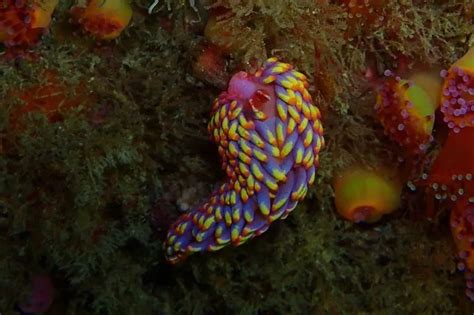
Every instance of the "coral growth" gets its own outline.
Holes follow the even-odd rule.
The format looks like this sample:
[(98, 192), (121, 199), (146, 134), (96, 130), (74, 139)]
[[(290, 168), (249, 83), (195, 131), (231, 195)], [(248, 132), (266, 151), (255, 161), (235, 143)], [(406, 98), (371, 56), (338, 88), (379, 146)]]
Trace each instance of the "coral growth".
[(387, 170), (372, 171), (361, 167), (351, 167), (340, 174), (336, 176), (334, 185), (336, 209), (341, 216), (350, 221), (358, 223), (360, 222), (373, 223), (377, 221), (384, 215), (392, 212), (398, 208), (401, 202), (400, 198), (402, 185), (395, 172), (392, 174)]
[(84, 30), (99, 39), (106, 40), (117, 38), (128, 25), (132, 17), (132, 8), (129, 0), (88, 0), (86, 6), (75, 6), (71, 9), (71, 13), (75, 22), (80, 24)]
[(274, 57), (267, 60), (262, 69), (253, 74), (239, 72), (231, 78), (227, 92), (222, 93), (214, 102), (211, 120), (208, 127), (213, 141), (217, 143), (222, 166), (227, 175), (227, 180), (214, 191), (209, 199), (194, 210), (181, 216), (178, 221), (171, 226), (165, 242), (166, 257), (172, 264), (181, 261), (194, 252), (218, 250), (229, 244), (237, 246), (265, 232), (273, 221), (285, 218), (307, 194), (308, 186), (314, 183), (316, 169), (319, 163), (318, 155), (324, 143), (319, 110), (313, 103), (310, 95), (307, 90), (308, 84), (304, 75), (294, 70), (291, 65), (278, 62)]
[(464, 56), (451, 66), (449, 70), (442, 70), (441, 75), (444, 79), (441, 102), (441, 111), (444, 115), (444, 121), (448, 126), (456, 132), (465, 127), (474, 127), (474, 48), (470, 48), (468, 52)]
[(430, 69), (426, 70), (414, 71), (408, 76), (408, 81), (412, 82), (417, 86), (421, 88), (430, 98), (433, 105), (437, 108), (439, 108), (440, 102), (440, 98), (442, 87), (443, 82), (439, 74), (439, 71)]
[(358, 33), (363, 32), (367, 35), (370, 31), (383, 25), (385, 19), (387, 15), (387, 7), (384, 0), (338, 0), (337, 2), (341, 4), (347, 13), (347, 21), (348, 29), (345, 34), (349, 39)]
[(428, 145), (432, 138), (432, 133), (434, 122), (436, 106), (426, 92), (412, 81), (403, 80), (395, 76), (388, 70), (386, 70), (387, 77), (384, 81), (377, 96), (377, 103), (375, 107), (379, 119), (384, 127), (385, 132), (388, 136), (402, 147), (407, 157), (413, 157), (422, 154), (426, 151)]
[(446, 202), (451, 206), (451, 216), (450, 223), (453, 236), (458, 249), (458, 256), (460, 260), (458, 267), (461, 271), (466, 271), (467, 286), (466, 293), (469, 298), (474, 301), (474, 291), (472, 287), (472, 278), (474, 274), (474, 249), (472, 241), (474, 240), (474, 147), (470, 144), (474, 143), (474, 128), (464, 128), (457, 131), (451, 130), (447, 138), (430, 171), (429, 175), (425, 174), (423, 179), (420, 184), (424, 184), (426, 188), (428, 201), (428, 210), (431, 214), (434, 210), (433, 199)]
[(474, 90), (472, 84), (473, 49), (471, 48), (466, 55), (453, 64), (448, 71), (442, 69), (441, 76), (445, 79), (441, 95), (441, 111), (444, 116), (443, 120), (447, 125), (449, 129), (447, 137), (430, 170), (429, 174), (423, 174), (421, 179), (416, 181), (418, 186), (424, 186), (427, 194), (427, 214), (432, 217), (435, 211), (435, 199), (440, 204), (444, 203), (451, 208), (450, 223), (452, 234), (458, 250), (458, 270), (465, 271), (466, 283), (466, 294), (470, 300), (474, 301), (473, 281), (474, 277), (474, 249), (473, 245), (474, 235), (474, 187), (473, 183), (474, 165), (474, 150), (472, 145), (474, 138), (473, 117), (471, 107), (474, 111)]
[(38, 42), (40, 35), (47, 32), (51, 20), (51, 16), (59, 0), (35, 0), (30, 3), (26, 1), (22, 1), (6, 0), (0, 6), (0, 42), (2, 42), (8, 47), (16, 47), (14, 46), (28, 47), (34, 45)]
[(474, 197), (474, 188), (472, 180), (474, 173), (474, 147), (469, 145), (474, 139), (474, 128), (464, 128), (458, 132), (450, 131), (446, 140), (442, 148), (432, 166), (428, 176), (425, 180), (431, 197), (433, 197), (437, 200), (447, 200), (455, 203), (459, 199), (468, 199)]

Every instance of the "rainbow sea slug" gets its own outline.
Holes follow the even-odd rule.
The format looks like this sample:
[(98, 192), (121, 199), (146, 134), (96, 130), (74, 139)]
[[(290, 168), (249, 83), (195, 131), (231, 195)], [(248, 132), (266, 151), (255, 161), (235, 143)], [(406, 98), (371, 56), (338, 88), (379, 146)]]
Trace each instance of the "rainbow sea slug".
[(319, 162), (319, 153), (324, 145), (323, 131), (320, 111), (314, 104), (307, 89), (308, 83), (305, 75), (295, 70), (289, 64), (278, 62), (276, 58), (269, 58), (261, 69), (253, 73), (239, 72), (233, 76), (229, 83), (228, 90), (223, 92), (214, 102), (208, 128), (211, 138), (217, 145), (223, 168), (227, 176), (206, 201), (182, 216), (170, 227), (164, 245), (166, 259), (171, 263), (181, 262), (191, 253), (204, 251), (216, 251), (230, 244), (237, 246), (265, 232), (273, 221), (285, 218), (307, 194), (308, 188), (315, 180), (315, 175)]

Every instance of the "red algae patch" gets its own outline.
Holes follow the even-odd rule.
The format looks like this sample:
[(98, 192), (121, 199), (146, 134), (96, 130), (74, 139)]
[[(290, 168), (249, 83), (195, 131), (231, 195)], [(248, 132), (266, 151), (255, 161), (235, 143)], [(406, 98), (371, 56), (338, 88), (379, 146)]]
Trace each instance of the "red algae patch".
[(55, 122), (61, 120), (63, 111), (78, 107), (91, 96), (85, 91), (85, 86), (81, 85), (74, 87), (69, 87), (62, 83), (56, 72), (52, 70), (48, 70), (44, 72), (45, 82), (31, 86), (22, 90), (10, 93), (12, 98), (18, 98), (23, 104), (14, 107), (10, 114), (10, 124), (12, 129), (21, 129), (24, 127), (22, 119), (26, 114), (35, 112), (44, 114), (50, 122)]

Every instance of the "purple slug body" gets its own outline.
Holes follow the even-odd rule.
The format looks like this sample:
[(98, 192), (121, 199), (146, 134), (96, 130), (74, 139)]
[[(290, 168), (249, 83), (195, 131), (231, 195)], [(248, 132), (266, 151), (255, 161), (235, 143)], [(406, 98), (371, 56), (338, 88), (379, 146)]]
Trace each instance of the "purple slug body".
[(18, 309), (23, 314), (32, 314), (43, 313), (47, 311), (50, 307), (53, 302), (54, 296), (54, 287), (51, 278), (47, 275), (36, 275), (32, 280), (30, 295), (28, 299), (25, 303), (18, 304)]
[(308, 84), (304, 75), (293, 69), (291, 65), (278, 62), (274, 57), (267, 60), (262, 69), (253, 74), (238, 72), (230, 81), (228, 91), (222, 93), (214, 102), (208, 129), (212, 139), (217, 145), (223, 168), (227, 177), (205, 202), (180, 217), (170, 228), (164, 244), (166, 258), (171, 264), (183, 261), (187, 256), (195, 252), (218, 250), (230, 244), (237, 246), (266, 231), (273, 221), (285, 218), (306, 195), (309, 185), (314, 184), (316, 171), (319, 161), (319, 153), (324, 144), (323, 131), (318, 108), (314, 105), (307, 89)]

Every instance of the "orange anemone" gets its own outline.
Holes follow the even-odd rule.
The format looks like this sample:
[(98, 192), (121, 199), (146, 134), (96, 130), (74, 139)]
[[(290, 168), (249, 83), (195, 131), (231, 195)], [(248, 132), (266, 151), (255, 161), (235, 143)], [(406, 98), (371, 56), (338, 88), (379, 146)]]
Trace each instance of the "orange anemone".
[(377, 221), (384, 215), (392, 212), (400, 206), (401, 183), (398, 177), (386, 170), (370, 170), (360, 167), (351, 167), (335, 178), (334, 186), (336, 209), (341, 216), (350, 221), (357, 223), (362, 222), (369, 223), (373, 223)]
[(466, 294), (471, 300), (474, 300), (474, 176), (474, 129), (473, 127), (460, 129), (456, 131), (451, 129), (443, 146), (432, 167), (429, 175), (424, 174), (420, 184), (425, 185), (428, 196), (428, 207), (429, 215), (433, 213), (434, 209), (433, 196), (435, 200), (447, 202), (451, 209), (451, 214), (450, 221), (452, 234), (458, 250), (458, 259), (459, 257), (458, 269), (466, 272), (467, 285)]
[(450, 131), (447, 138), (432, 167), (429, 175), (424, 175), (429, 194), (437, 200), (447, 200), (452, 202), (456, 202), (460, 199), (468, 199), (474, 201), (474, 181), (472, 180), (474, 175), (474, 145), (474, 128), (464, 128), (458, 132)]
[(377, 102), (375, 108), (379, 119), (382, 124), (387, 135), (404, 149), (406, 157), (412, 158), (424, 153), (432, 137), (436, 106), (431, 97), (427, 94), (423, 88), (411, 81), (404, 80), (393, 76), (388, 69), (386, 72), (387, 77), (384, 81), (377, 96)]
[(28, 4), (24, 1), (6, 0), (6, 4), (0, 5), (0, 42), (2, 42), (7, 46), (11, 47), (20, 46), (26, 47), (34, 45), (38, 42), (40, 35), (46, 32), (51, 21), (51, 17), (54, 10), (58, 3), (58, 0), (35, 0)]
[(441, 102), (441, 111), (444, 115), (444, 122), (448, 124), (448, 127), (457, 132), (461, 129), (467, 127), (474, 127), (474, 48), (471, 48), (464, 56), (451, 66), (449, 70), (445, 70), (441, 71), (441, 75), (444, 79)]
[(130, 22), (133, 11), (129, 0), (88, 0), (86, 6), (75, 6), (71, 9), (71, 13), (75, 22), (82, 25), (83, 29), (98, 39), (109, 40), (117, 38)]

